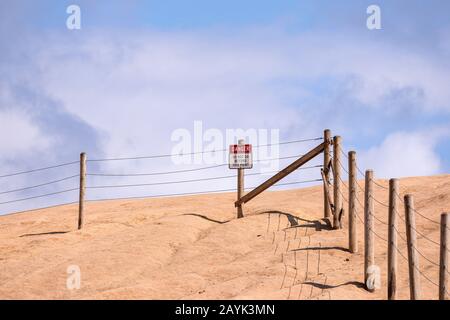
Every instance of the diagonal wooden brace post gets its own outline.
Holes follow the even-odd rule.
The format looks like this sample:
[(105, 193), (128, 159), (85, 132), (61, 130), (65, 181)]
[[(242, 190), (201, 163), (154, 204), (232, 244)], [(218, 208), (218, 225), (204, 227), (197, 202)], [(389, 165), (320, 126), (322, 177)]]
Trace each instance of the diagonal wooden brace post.
[(245, 195), (235, 202), (235, 208), (249, 201), (285, 177), (324, 151), (325, 145), (325, 141), (313, 149), (273, 176)]

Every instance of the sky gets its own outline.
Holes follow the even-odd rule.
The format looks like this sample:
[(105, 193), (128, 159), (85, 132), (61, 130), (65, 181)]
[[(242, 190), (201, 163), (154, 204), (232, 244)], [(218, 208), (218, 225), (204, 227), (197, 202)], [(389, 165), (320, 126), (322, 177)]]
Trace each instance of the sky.
[[(373, 169), (376, 177), (383, 178), (429, 175), (448, 173), (450, 168), (450, 26), (448, 1), (330, 1), (262, 1), (208, 1), (204, 0), (180, 1), (115, 1), (5, 0), (0, 2), (0, 214), (78, 200), (76, 191), (9, 203), (5, 202), (78, 188), (77, 176), (44, 186), (13, 192), (6, 192), (74, 176), (80, 171), (77, 163), (49, 170), (5, 177), (1, 176), (57, 164), (76, 162), (82, 150), (92, 159), (170, 154), (177, 145), (176, 134), (185, 131), (190, 137), (192, 152), (212, 148), (207, 135), (223, 136), (214, 143), (214, 149), (228, 148), (225, 131), (241, 129), (259, 132), (249, 142), (255, 145), (321, 137), (325, 128), (343, 137), (343, 149), (357, 151), (358, 165), (362, 170)], [(88, 190), (88, 199), (113, 198), (226, 189), (236, 187), (235, 178), (184, 184)], [(206, 159), (191, 159), (193, 163), (178, 164), (171, 158), (96, 162), (88, 162), (88, 173), (146, 173), (187, 169), (210, 165)], [(236, 172), (225, 167), (168, 175), (125, 178), (88, 176), (88, 186), (155, 183), (232, 175)], [(314, 147), (319, 141), (274, 146), (262, 151), (269, 158), (298, 155)], [(77, 4), (81, 10), (81, 30), (67, 29), (67, 6)], [(381, 30), (367, 29), (367, 7), (374, 4), (381, 9)], [(320, 171), (316, 168), (297, 172), (284, 182), (293, 182), (320, 178)], [(270, 174), (248, 176), (245, 184), (250, 187), (268, 178)], [(280, 169), (294, 159), (287, 159), (276, 163), (269, 171)], [(194, 128), (200, 123), (203, 133), (199, 137)], [(227, 164), (227, 155), (223, 152), (220, 162)], [(261, 172), (260, 165), (256, 164), (252, 172)], [(320, 158), (311, 164), (320, 164)]]

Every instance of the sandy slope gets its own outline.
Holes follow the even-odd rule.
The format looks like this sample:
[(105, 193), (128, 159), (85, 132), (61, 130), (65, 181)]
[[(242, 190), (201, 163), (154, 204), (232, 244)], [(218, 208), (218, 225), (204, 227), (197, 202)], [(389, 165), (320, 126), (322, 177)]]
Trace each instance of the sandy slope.
[[(84, 230), (76, 232), (77, 206), (69, 206), (0, 217), (0, 298), (63, 299), (269, 299), (386, 299), (386, 243), (377, 237), (376, 260), (382, 269), (383, 289), (370, 294), (362, 288), (363, 272), (362, 240), (363, 230), (359, 224), (360, 253), (351, 255), (347, 250), (347, 230), (331, 231), (322, 219), (322, 187), (264, 193), (245, 206), (245, 219), (236, 220), (233, 202), (236, 194), (226, 194), (173, 198), (93, 203), (87, 204), (87, 224)], [(450, 211), (450, 175), (442, 176), (402, 179), (401, 193), (409, 192), (415, 195), (417, 209), (438, 222), (441, 211)], [(81, 290), (68, 290), (66, 286), (68, 265), (78, 265), (81, 269)], [(422, 218), (417, 217), (418, 230), (439, 243), (439, 226)], [(409, 298), (407, 266), (400, 256), (399, 298)], [(438, 261), (438, 247), (419, 236), (419, 248), (432, 261)], [(434, 282), (438, 282), (438, 269), (431, 263), (421, 258), (421, 269)], [(437, 296), (437, 288), (422, 278), (423, 296), (434, 300)], [(376, 203), (377, 218), (387, 221), (387, 209)], [(387, 227), (377, 220), (376, 229), (380, 236), (387, 238)], [(387, 203), (387, 191), (376, 186), (376, 197)], [(400, 239), (399, 249), (406, 256), (405, 242)], [(400, 230), (404, 238), (404, 222), (400, 220)], [(378, 181), (386, 187), (387, 181)]]

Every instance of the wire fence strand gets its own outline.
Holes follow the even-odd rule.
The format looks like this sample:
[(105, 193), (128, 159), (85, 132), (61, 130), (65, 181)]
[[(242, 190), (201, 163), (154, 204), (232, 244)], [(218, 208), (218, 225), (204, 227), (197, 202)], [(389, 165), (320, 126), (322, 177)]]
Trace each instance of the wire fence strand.
[[(66, 206), (80, 203), (77, 201), (73, 201), (71, 202), (61, 203), (59, 204), (42, 207), (35, 208), (27, 210), (17, 211), (4, 214), (1, 215), (2, 217), (9, 216), (17, 214), (33, 212), (42, 210), (49, 209)], [(78, 211), (78, 206), (77, 209)]]
[[(206, 191), (190, 192), (179, 193), (163, 194), (152, 195), (138, 196), (115, 198), (88, 199), (87, 201), (92, 202), (112, 200), (120, 200), (135, 199), (156, 198), (171, 197), (176, 196), (197, 195), (213, 193), (233, 192), (236, 191), (236, 188), (231, 188), (227, 189), (211, 190)], [(291, 182), (275, 184), (271, 187), (285, 186), (299, 184), (310, 183), (322, 181), (322, 179), (313, 179), (309, 180)], [(255, 186), (245, 188), (245, 190), (250, 190), (255, 188)]]
[[(418, 228), (411, 227), (420, 237), (440, 247), (440, 243), (437, 242), (427, 236), (416, 229)], [(398, 215), (402, 221), (406, 223), (405, 217), (404, 219), (401, 215), (400, 215)]]
[[(220, 152), (224, 152), (228, 150), (228, 148), (224, 148), (224, 149), (201, 151), (185, 153), (174, 154), (170, 154), (150, 155), (146, 156), (124, 157), (111, 158), (95, 159), (88, 159), (87, 162), (96, 162), (117, 161), (134, 160), (151, 159), (164, 158), (176, 156), (183, 156), (200, 154)], [(316, 138), (302, 139), (283, 142), (279, 143), (275, 143), (262, 145), (257, 145), (251, 147), (253, 148), (258, 148), (271, 146), (278, 145), (284, 145), (307, 142), (323, 140), (322, 136)]]
[(33, 199), (46, 197), (49, 196), (66, 193), (79, 190), (79, 188), (73, 188), (71, 189), (70, 189), (54, 192), (41, 195), (24, 198), (18, 199), (2, 202), (0, 202), (0, 205), (12, 203), (20, 202)]
[(22, 188), (16, 189), (0, 192), (0, 194), (6, 194), (11, 193), (28, 190), (35, 188), (36, 188), (53, 184), (69, 180), (81, 176), (78, 174), (76, 175), (74, 175), (59, 179), (36, 185)]
[[(180, 173), (196, 172), (206, 170), (222, 167), (228, 166), (228, 164), (218, 164), (215, 165), (197, 168), (176, 170), (145, 173), (91, 173), (87, 173), (88, 176), (92, 176), (115, 177), (125, 177), (146, 176), (151, 176), (166, 175)], [(255, 163), (262, 162), (266, 162), (280, 160), (284, 160), (302, 157), (304, 155), (294, 155), (292, 156), (280, 157), (276, 158), (264, 159), (259, 159), (252, 161)], [(317, 165), (315, 166), (299, 168), (301, 170), (322, 167), (322, 165)]]
[[(189, 183), (207, 181), (219, 180), (232, 178), (236, 178), (236, 174), (231, 175), (211, 177), (183, 180), (171, 181), (158, 182), (150, 183), (133, 184), (113, 185), (88, 186), (85, 188), (90, 189), (114, 188), (133, 187), (149, 186), (162, 185), (178, 184)], [(281, 171), (270, 171), (266, 172), (250, 173), (245, 175), (246, 177), (253, 176), (258, 176), (268, 174), (275, 174)], [(317, 168), (320, 166), (312, 166), (308, 167), (304, 167), (303, 169), (310, 169)]]
[[(434, 220), (429, 218), (423, 214), (418, 211), (418, 210), (414, 208), (413, 211), (418, 214), (418, 215), (426, 220), (435, 224), (440, 225), (440, 222)], [(403, 204), (404, 199), (397, 193), (395, 193), (395, 195)]]
[(79, 164), (79, 161), (74, 161), (72, 162), (64, 163), (56, 165), (45, 167), (34, 169), (18, 172), (8, 174), (0, 175), (0, 178), (4, 178), (8, 177), (21, 175), (31, 173), (48, 170), (52, 169), (57, 168), (68, 166), (76, 164)]
[(87, 173), (87, 176), (93, 176), (114, 177), (125, 177), (146, 176), (151, 176), (164, 175), (180, 173), (194, 172), (206, 170), (221, 167), (227, 166), (227, 164), (221, 164), (219, 165), (215, 165), (204, 167), (190, 169), (186, 169), (169, 171), (156, 172), (146, 173), (97, 173)]

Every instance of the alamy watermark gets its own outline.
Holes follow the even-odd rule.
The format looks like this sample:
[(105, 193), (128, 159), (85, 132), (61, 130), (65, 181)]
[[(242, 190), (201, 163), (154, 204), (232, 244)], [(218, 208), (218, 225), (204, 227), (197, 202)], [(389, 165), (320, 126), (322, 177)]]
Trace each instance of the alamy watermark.
[(205, 129), (202, 121), (194, 121), (193, 129), (184, 128), (180, 128), (173, 131), (171, 135), (171, 140), (173, 144), (171, 155), (172, 162), (177, 165), (199, 164), (210, 165), (228, 164), (228, 151), (229, 145), (237, 144), (239, 139), (243, 139), (249, 144), (253, 144), (253, 159), (259, 163), (260, 173), (275, 171), (279, 169), (279, 129), (258, 129), (254, 128), (246, 129), (228, 129), (222, 130), (215, 128), (211, 128)]
[(81, 8), (77, 5), (71, 5), (67, 7), (66, 12), (69, 15), (66, 21), (66, 27), (70, 30), (80, 30), (81, 28)]
[(380, 267), (376, 265), (369, 265), (366, 272), (367, 274), (366, 286), (369, 290), (373, 291), (381, 288), (381, 276)]
[[(69, 15), (66, 20), (66, 27), (70, 30), (81, 30), (81, 9), (79, 5), (71, 4), (66, 9), (66, 13)], [(378, 30), (382, 29), (381, 20), (381, 9), (379, 5), (373, 4), (368, 6), (366, 12), (370, 16), (368, 16), (366, 21), (366, 25), (369, 30)]]
[(370, 5), (367, 9), (366, 11), (369, 16), (368, 17), (366, 23), (367, 28), (370, 30), (378, 30), (382, 29), (381, 20), (381, 8), (377, 5)]
[(81, 288), (81, 270), (79, 266), (77, 265), (69, 265), (67, 268), (67, 272), (68, 276), (66, 282), (66, 286), (68, 290), (77, 290)]

